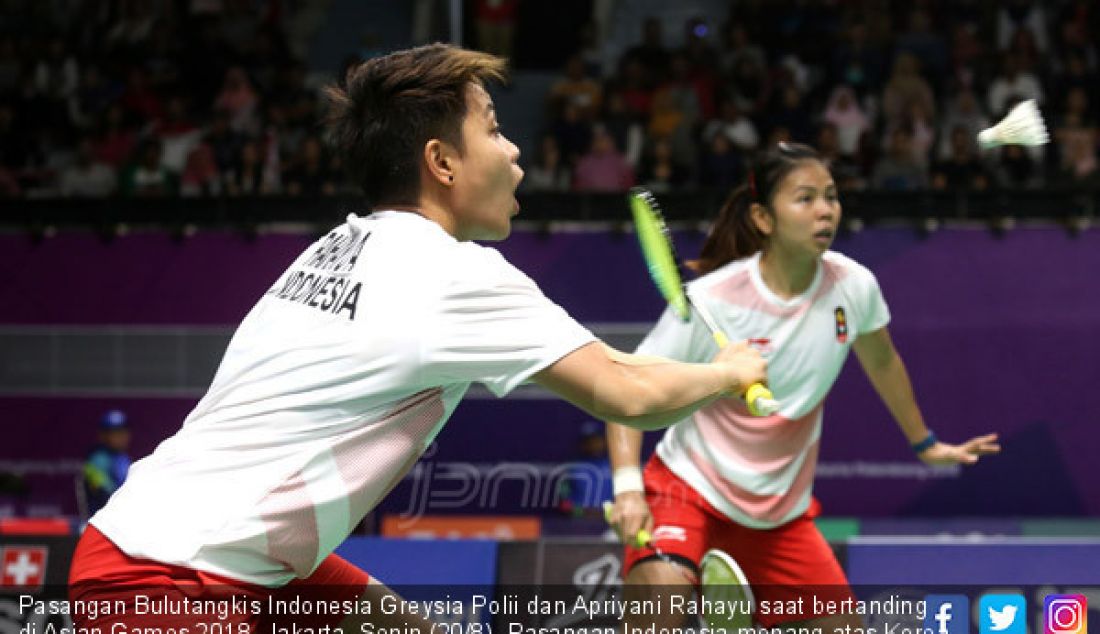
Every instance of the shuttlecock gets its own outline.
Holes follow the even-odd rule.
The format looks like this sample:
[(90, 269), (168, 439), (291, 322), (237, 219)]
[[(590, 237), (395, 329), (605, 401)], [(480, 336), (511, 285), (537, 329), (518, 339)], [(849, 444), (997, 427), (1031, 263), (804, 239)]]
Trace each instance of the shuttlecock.
[(985, 150), (1004, 145), (1038, 146), (1049, 142), (1049, 134), (1036, 104), (1035, 100), (1027, 100), (1018, 104), (1006, 115), (1004, 119), (992, 127), (981, 131), (977, 137), (979, 145)]

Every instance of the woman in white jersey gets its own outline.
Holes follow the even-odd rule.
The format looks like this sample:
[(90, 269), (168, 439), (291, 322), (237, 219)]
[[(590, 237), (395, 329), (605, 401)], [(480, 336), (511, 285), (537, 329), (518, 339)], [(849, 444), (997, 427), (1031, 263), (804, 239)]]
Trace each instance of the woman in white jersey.
[[(269, 599), (348, 602), (381, 602), (390, 591), (332, 552), (418, 460), (474, 381), (501, 396), (530, 379), (600, 418), (620, 416), (643, 428), (666, 426), (711, 399), (766, 379), (761, 355), (743, 345), (717, 355), (713, 363), (650, 362), (609, 349), (540, 292), (536, 284), (494, 250), (472, 241), (505, 239), (518, 208), (514, 193), (522, 177), (517, 148), (502, 134), (485, 83), (503, 79), (504, 59), (451, 46), (430, 45), (372, 59), (350, 70), (344, 85), (330, 88), (329, 136), (364, 194), (369, 213), (354, 215), (305, 250), (259, 300), (236, 330), (211, 385), (179, 430), (131, 468), (127, 481), (92, 519), (76, 548), (70, 573), (70, 598), (93, 605), (150, 589), (177, 600), (237, 597), (256, 607), (219, 618), (217, 632), (252, 634), (281, 624), (266, 608)], [(147, 626), (194, 634), (210, 631), (211, 618), (204, 612), (133, 613), (73, 617), (79, 630), (113, 632)], [(388, 615), (376, 606), (370, 614), (347, 609), (291, 617), (294, 632), (342, 624), (345, 631), (406, 625), (405, 612)]]
[[(843, 599), (851, 596), (846, 577), (812, 519), (819, 513), (811, 488), (818, 452), (823, 403), (851, 347), (919, 459), (931, 464), (973, 464), (982, 455), (999, 451), (994, 433), (957, 445), (940, 442), (924, 423), (903, 364), (888, 334), (889, 313), (873, 273), (858, 263), (829, 249), (842, 215), (835, 184), (827, 168), (812, 147), (782, 143), (764, 155), (723, 208), (693, 268), (702, 276), (688, 285), (693, 301), (705, 305), (729, 338), (750, 340), (769, 360), (770, 386), (782, 408), (772, 417), (754, 418), (739, 399), (721, 398), (668, 429), (642, 474), (640, 462), (642, 432), (615, 424), (607, 425), (616, 497), (611, 519), (623, 535), (634, 536), (643, 528), (653, 536), (647, 547), (626, 546), (627, 596), (642, 597), (654, 586), (688, 595), (703, 553), (710, 548), (724, 549), (740, 564), (760, 603), (808, 596)], [(636, 352), (688, 361), (706, 358), (716, 350), (713, 339), (700, 318), (686, 323), (667, 310)], [(756, 612), (756, 622), (768, 627), (812, 620), (811, 626), (842, 626), (855, 618), (815, 613), (808, 598), (800, 610)], [(682, 624), (666, 611), (657, 625), (675, 627)], [(627, 617), (628, 625), (642, 627), (644, 617)]]

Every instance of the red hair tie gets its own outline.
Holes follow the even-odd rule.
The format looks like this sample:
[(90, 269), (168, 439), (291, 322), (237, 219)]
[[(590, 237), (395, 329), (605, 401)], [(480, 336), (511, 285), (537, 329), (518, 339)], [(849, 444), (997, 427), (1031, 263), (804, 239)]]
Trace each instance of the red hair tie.
[(748, 177), (748, 185), (751, 198), (753, 201), (757, 201), (758, 197), (755, 175), (754, 170), (750, 170)]

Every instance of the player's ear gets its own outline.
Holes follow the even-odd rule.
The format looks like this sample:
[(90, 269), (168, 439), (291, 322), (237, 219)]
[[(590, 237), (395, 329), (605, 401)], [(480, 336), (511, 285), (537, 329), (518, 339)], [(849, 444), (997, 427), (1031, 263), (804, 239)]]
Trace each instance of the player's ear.
[(774, 230), (775, 221), (773, 216), (763, 204), (753, 202), (749, 209), (749, 216), (754, 226), (765, 236), (770, 236)]
[(428, 172), (433, 180), (445, 186), (449, 186), (454, 183), (455, 151), (451, 145), (439, 139), (433, 138), (424, 145), (424, 158)]

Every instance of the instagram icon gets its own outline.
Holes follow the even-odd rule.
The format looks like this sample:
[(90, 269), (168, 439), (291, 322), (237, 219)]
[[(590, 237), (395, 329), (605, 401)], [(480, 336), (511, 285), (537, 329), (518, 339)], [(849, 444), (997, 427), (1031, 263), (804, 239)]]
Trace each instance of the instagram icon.
[(1045, 596), (1044, 603), (1044, 618), (1045, 634), (1087, 634), (1087, 607), (1086, 598), (1082, 595), (1070, 595), (1054, 594)]

